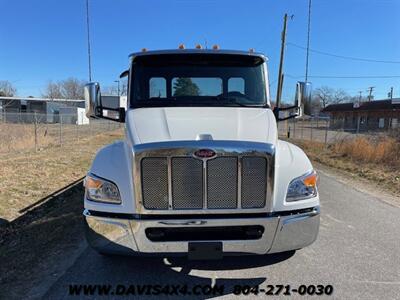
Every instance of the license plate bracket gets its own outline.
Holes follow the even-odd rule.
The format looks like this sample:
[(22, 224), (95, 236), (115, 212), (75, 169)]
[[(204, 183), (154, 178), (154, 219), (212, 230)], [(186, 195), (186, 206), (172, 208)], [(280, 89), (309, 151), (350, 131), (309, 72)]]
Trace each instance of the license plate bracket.
[(188, 245), (188, 256), (189, 260), (213, 260), (222, 259), (223, 257), (223, 243), (221, 242), (189, 242)]

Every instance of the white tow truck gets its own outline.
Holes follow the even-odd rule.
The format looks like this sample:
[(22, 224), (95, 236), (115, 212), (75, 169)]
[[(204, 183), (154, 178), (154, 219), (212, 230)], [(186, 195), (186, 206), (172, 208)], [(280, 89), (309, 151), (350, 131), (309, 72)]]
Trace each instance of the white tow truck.
[(309, 97), (309, 84), (298, 81), (294, 104), (285, 118), (280, 117), (281, 108), (272, 109), (269, 91), (267, 60), (265, 56), (254, 52), (214, 49), (184, 49), (140, 52), (130, 55), (130, 68), (120, 75), (128, 77), (128, 108), (106, 108), (102, 104), (99, 84), (94, 82), (85, 85), (86, 112), (89, 117), (110, 119), (125, 123), (125, 138), (99, 150), (85, 179), (84, 213), (86, 236), (90, 245), (102, 254), (121, 254), (167, 256), (186, 255), (191, 259), (217, 259), (227, 255), (266, 254), (300, 249), (314, 242), (318, 234), (320, 207), (316, 174), (310, 161), (301, 149), (290, 143), (278, 139), (277, 121), (301, 115), (301, 103)]

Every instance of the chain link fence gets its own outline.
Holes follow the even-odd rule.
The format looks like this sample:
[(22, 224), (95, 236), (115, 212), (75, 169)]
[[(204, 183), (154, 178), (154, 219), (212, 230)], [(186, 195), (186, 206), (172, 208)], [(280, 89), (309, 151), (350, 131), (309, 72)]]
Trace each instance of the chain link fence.
[(121, 127), (121, 123), (102, 119), (87, 119), (84, 115), (74, 114), (56, 114), (20, 113), (0, 112), (0, 154), (5, 154), (17, 151), (35, 150), (37, 151), (43, 148), (54, 146), (61, 146), (64, 144), (101, 133), (115, 130)]
[(281, 137), (312, 141), (321, 142), (327, 144), (332, 144), (336, 142), (362, 136), (369, 137), (373, 136), (398, 135), (400, 129), (398, 127), (390, 126), (385, 129), (378, 129), (377, 125), (374, 130), (360, 130), (360, 128), (354, 128), (350, 126), (344, 128), (344, 126), (336, 126), (329, 117), (311, 117), (307, 118), (302, 118), (292, 119), (278, 123), (279, 135)]

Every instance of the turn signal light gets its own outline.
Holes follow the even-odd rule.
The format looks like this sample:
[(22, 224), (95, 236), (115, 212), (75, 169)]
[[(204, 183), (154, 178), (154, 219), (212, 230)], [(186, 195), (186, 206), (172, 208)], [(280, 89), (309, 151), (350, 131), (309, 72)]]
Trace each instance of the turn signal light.
[(318, 178), (317, 174), (314, 171), (314, 173), (306, 177), (303, 181), (305, 186), (309, 187), (313, 187), (317, 186), (317, 182)]
[(100, 180), (97, 180), (92, 177), (87, 176), (84, 181), (84, 186), (88, 189), (99, 189), (101, 187), (102, 183)]

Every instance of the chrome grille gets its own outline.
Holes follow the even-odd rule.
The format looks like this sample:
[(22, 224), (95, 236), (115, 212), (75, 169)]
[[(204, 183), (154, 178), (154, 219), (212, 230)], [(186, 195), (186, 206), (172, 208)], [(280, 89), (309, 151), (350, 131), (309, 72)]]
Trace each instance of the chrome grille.
[[(271, 198), (274, 179), (274, 147), (268, 144), (227, 141), (180, 141), (171, 143), (146, 144), (135, 146), (134, 180), (135, 186), (135, 198), (139, 213), (146, 214), (174, 214), (174, 210), (185, 210), (189, 213), (234, 213), (239, 210), (250, 212), (271, 211), (270, 196)], [(216, 156), (200, 158), (194, 155), (200, 149), (210, 149), (215, 151)]]
[(237, 208), (237, 194), (238, 172), (238, 162), (237, 157), (220, 157), (207, 161), (207, 208), (214, 209), (233, 208)]
[(198, 209), (203, 208), (203, 165), (202, 161), (194, 158), (186, 157), (176, 157), (171, 160), (172, 172), (172, 193), (173, 209)]
[(261, 157), (242, 157), (242, 171), (241, 178), (242, 182), (241, 189), (241, 202), (242, 208), (260, 208), (265, 206), (266, 202), (266, 198), (267, 166), (267, 162), (265, 158)]
[(141, 174), (143, 190), (143, 204), (146, 209), (168, 209), (168, 181), (167, 158), (143, 158), (142, 161), (142, 170)]

